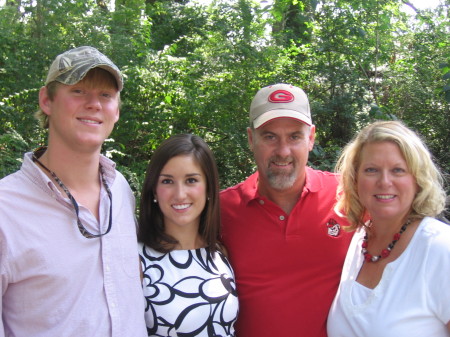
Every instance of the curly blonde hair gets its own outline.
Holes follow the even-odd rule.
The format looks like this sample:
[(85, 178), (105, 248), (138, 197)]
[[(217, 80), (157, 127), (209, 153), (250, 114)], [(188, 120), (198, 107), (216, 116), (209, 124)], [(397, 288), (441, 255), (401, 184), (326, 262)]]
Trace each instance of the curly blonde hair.
[(444, 210), (446, 202), (446, 194), (443, 186), (444, 182), (443, 176), (433, 161), (429, 151), (418, 135), (399, 121), (379, 121), (371, 124), (362, 129), (344, 149), (336, 165), (336, 170), (341, 177), (337, 192), (337, 203), (334, 210), (349, 219), (350, 226), (346, 229), (353, 230), (363, 225), (367, 217), (367, 211), (360, 201), (357, 191), (357, 174), (361, 160), (362, 149), (367, 144), (379, 142), (392, 142), (398, 146), (406, 162), (408, 168), (415, 179), (419, 189), (412, 203), (410, 217), (419, 219), (426, 216), (435, 217)]

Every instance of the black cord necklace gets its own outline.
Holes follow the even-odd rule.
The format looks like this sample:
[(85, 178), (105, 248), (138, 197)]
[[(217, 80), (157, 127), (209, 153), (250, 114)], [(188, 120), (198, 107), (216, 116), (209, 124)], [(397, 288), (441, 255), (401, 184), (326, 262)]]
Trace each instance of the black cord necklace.
[(33, 161), (37, 162), (42, 168), (48, 172), (64, 191), (74, 207), (75, 212), (77, 219), (77, 225), (82, 235), (87, 238), (97, 238), (107, 234), (111, 230), (112, 224), (112, 194), (106, 181), (104, 175), (103, 167), (99, 164), (99, 168), (102, 182), (108, 195), (110, 201), (109, 218), (109, 222), (107, 230), (103, 233), (97, 234), (93, 234), (88, 231), (83, 225), (79, 217), (79, 207), (77, 202), (68, 189), (63, 183), (56, 175), (56, 174), (45, 166), (39, 159), (46, 150), (46, 147), (40, 147), (34, 151), (32, 155)]

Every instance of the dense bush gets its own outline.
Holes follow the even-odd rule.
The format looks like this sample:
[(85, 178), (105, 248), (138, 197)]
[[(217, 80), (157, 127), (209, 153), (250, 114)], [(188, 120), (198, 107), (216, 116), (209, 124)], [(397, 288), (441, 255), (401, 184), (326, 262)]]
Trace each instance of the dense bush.
[(152, 1), (124, 0), (113, 3), (102, 1), (8, 1), (0, 10), (0, 177), (14, 171), (19, 167), (23, 153), (45, 142), (45, 133), (38, 129), (32, 113), (37, 109), (37, 93), (44, 80), (49, 65), (56, 55), (67, 49), (82, 45), (93, 45), (112, 58), (123, 71), (125, 79), (120, 120), (103, 151), (118, 163), (119, 169), (126, 175), (135, 191), (139, 191), (147, 163), (158, 144), (173, 133), (193, 132), (205, 138), (215, 153), (219, 167), (222, 189), (242, 180), (255, 170), (247, 144), (246, 131), (250, 101), (260, 87), (277, 82), (291, 83), (302, 87), (309, 95), (317, 131), (317, 143), (310, 157), (310, 165), (320, 169), (331, 170), (342, 146), (364, 125), (375, 119), (401, 119), (424, 137), (440, 166), (448, 172), (450, 165), (449, 151), (450, 53), (448, 37), (449, 5), (441, 6), (433, 11), (421, 11), (413, 19), (398, 9), (401, 1), (373, 0), (297, 1), (277, 0), (274, 5), (263, 8), (248, 0), (214, 1), (208, 7), (185, 1)]

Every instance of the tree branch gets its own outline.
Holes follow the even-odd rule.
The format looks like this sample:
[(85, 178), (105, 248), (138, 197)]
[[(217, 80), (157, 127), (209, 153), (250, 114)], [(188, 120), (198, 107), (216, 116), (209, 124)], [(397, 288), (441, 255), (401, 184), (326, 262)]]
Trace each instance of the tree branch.
[(419, 11), (411, 2), (403, 0), (402, 2), (406, 5), (413, 9), (416, 13), (419, 13)]

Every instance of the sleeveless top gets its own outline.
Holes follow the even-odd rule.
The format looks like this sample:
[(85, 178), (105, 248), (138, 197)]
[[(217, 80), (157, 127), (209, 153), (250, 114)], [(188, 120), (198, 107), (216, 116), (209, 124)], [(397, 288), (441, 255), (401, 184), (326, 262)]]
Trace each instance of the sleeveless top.
[(143, 289), (146, 303), (145, 312), (145, 319), (149, 336), (189, 336), (207, 337), (212, 336), (231, 337), (235, 336), (234, 327), (238, 312), (238, 303), (234, 272), (227, 258), (217, 250), (214, 257), (204, 248), (192, 250), (175, 250), (168, 253), (161, 253), (140, 243), (139, 248), (140, 256), (143, 272)]

